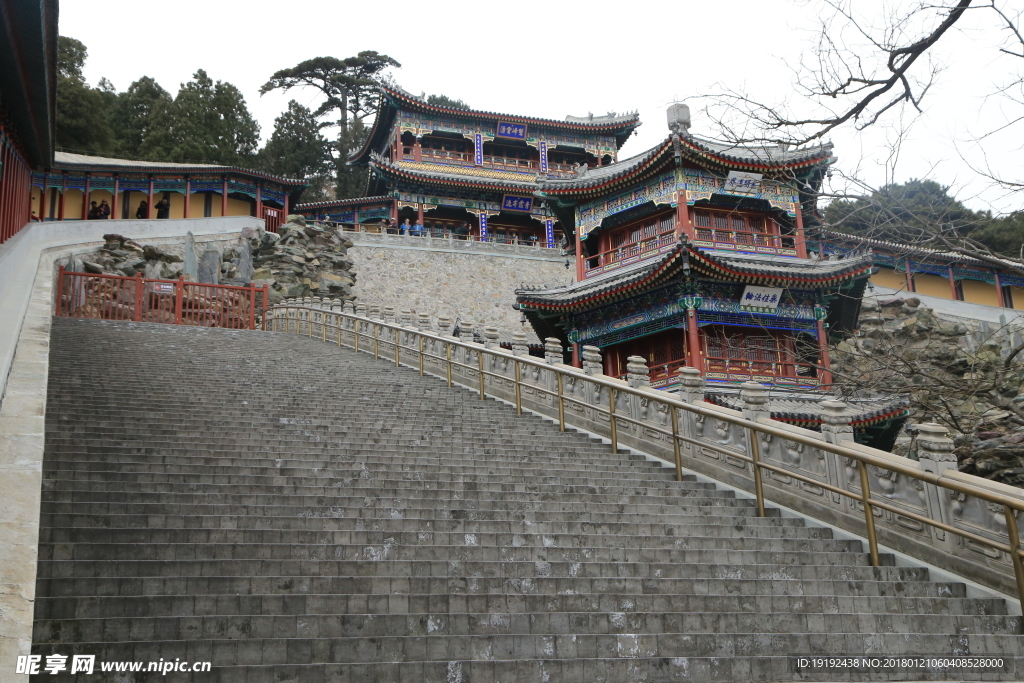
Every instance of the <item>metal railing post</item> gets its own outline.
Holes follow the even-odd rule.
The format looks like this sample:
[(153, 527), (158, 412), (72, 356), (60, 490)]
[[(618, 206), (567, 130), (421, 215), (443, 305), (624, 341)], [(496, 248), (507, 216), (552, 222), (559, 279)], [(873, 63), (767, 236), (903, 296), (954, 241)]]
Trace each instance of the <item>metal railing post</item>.
[(879, 557), (873, 512), (873, 508), (869, 501), (870, 497), (869, 479), (867, 469), (863, 461), (858, 460), (858, 467), (861, 485), (861, 500), (864, 507), (866, 527), (872, 566), (879, 566), (880, 562)]
[(682, 481), (681, 450), (678, 435), (678, 414), (676, 408), (671, 405), (667, 405), (671, 415), (671, 424), (676, 476), (676, 481)]
[(514, 360), (515, 378), (515, 398), (517, 415), (522, 415), (521, 387), (521, 366), (518, 360)]
[(560, 431), (564, 432), (565, 430), (564, 408), (563, 393), (563, 375), (556, 370), (556, 380), (557, 394), (558, 410)]
[(755, 494), (758, 513), (758, 517), (765, 517), (765, 510), (762, 481), (762, 475), (760, 463), (760, 445), (758, 439), (758, 434), (752, 428), (747, 428), (751, 446), (751, 457), (753, 470)]
[(141, 321), (142, 317), (144, 302), (144, 285), (142, 276), (138, 275), (136, 279), (136, 291), (135, 302), (134, 321)]
[(379, 358), (379, 324), (374, 321), (374, 333), (373, 337), (374, 345), (374, 356), (375, 360)]
[(484, 355), (482, 350), (477, 352), (478, 356), (479, 391), (479, 396), (480, 400), (485, 400), (484, 369)]
[(400, 354), (401, 330), (392, 330), (394, 341), (394, 346), (395, 366), (400, 368)]
[(354, 352), (359, 353), (359, 342), (361, 334), (362, 323), (359, 319), (355, 319), (353, 330), (354, 338), (354, 342), (353, 346)]
[(616, 390), (612, 388), (609, 388), (609, 409), (610, 429), (611, 449), (613, 454), (617, 453), (617, 426), (615, 414), (616, 408), (615, 404), (616, 398)]
[(1004, 505), (1004, 513), (1009, 540), (1010, 551), (1011, 559), (1014, 569), (1019, 598), (1024, 606), (1024, 565), (1020, 553), (1020, 537), (1015, 512), (1009, 505)]
[(453, 385), (452, 380), (452, 362), (451, 343), (446, 341), (446, 366), (447, 384), (450, 389)]
[(65, 270), (64, 266), (60, 266), (58, 272), (58, 278), (56, 296), (56, 316), (62, 316), (63, 296), (64, 288)]
[(327, 315), (325, 312), (321, 314), (322, 342), (327, 342)]
[(418, 335), (419, 343), (419, 372), (420, 376), (424, 376), (424, 352), (425, 340), (422, 335)]

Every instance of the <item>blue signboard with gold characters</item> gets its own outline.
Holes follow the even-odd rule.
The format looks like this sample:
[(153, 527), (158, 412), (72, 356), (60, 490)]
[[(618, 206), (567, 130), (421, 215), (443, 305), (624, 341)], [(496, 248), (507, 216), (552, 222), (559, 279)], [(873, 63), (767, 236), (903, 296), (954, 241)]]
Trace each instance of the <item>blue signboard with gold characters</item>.
[(526, 139), (527, 126), (523, 124), (503, 122), (499, 122), (497, 126), (497, 136), (500, 137), (522, 140)]
[(501, 207), (503, 211), (532, 212), (533, 197), (524, 197), (509, 195), (504, 195)]

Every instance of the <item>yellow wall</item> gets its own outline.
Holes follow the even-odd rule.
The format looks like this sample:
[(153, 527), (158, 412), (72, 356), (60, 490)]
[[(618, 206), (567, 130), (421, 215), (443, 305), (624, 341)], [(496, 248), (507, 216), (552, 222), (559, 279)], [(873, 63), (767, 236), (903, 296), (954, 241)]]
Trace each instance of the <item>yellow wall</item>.
[(1011, 298), (1012, 298), (1013, 308), (1019, 310), (1024, 310), (1024, 288), (1013, 286), (1009, 287)]
[(41, 201), (42, 193), (42, 188), (32, 187), (31, 194), (31, 213), (35, 215), (36, 218), (40, 218), (44, 215), (41, 213), (42, 205)]
[(228, 202), (228, 216), (250, 216), (252, 213), (252, 205), (250, 202), (229, 197)]
[(985, 282), (973, 280), (962, 280), (960, 281), (965, 301), (975, 303), (993, 306), (999, 306), (998, 296), (994, 285)]
[(900, 290), (906, 290), (906, 281), (905, 274), (890, 268), (880, 267), (877, 273), (873, 274), (870, 279), (871, 283), (877, 286)]
[[(82, 198), (83, 192), (78, 189), (68, 189), (65, 200), (65, 212), (64, 216), (65, 220), (74, 220), (83, 218), (82, 213)], [(59, 211), (59, 203), (58, 205), (58, 213)]]
[(947, 299), (953, 298), (949, 280), (945, 278), (935, 275), (918, 273), (914, 275), (915, 292), (922, 294)]

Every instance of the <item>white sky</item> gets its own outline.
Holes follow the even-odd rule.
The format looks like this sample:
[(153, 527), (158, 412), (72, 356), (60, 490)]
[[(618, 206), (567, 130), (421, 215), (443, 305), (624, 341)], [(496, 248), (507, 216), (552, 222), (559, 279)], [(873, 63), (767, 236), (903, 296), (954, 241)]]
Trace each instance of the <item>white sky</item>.
[[(228, 80), (242, 91), (266, 138), (290, 98), (314, 108), (319, 102), (313, 89), (259, 96), (259, 88), (274, 71), (320, 55), (344, 58), (368, 49), (391, 55), (403, 65), (394, 73), (398, 84), (413, 93), (440, 93), (467, 101), (473, 108), (550, 118), (638, 110), (643, 124), (620, 152), (620, 159), (644, 151), (666, 137), (665, 110), (669, 102), (715, 91), (716, 82), (771, 98), (793, 98), (793, 75), (785, 62), (794, 63), (814, 39), (816, 4), (781, 0), (560, 2), (551, 0), (490, 3), (461, 1), (429, 4), (404, 0), (362, 3), (315, 0), (178, 0), (174, 3), (142, 3), (124, 0), (63, 0), (60, 7), (60, 33), (85, 42), (89, 52), (85, 75), (92, 85), (105, 75), (121, 91), (146, 74), (172, 93), (200, 67), (216, 80)], [(954, 186), (971, 207), (1008, 211), (1023, 208), (1024, 198), (989, 188), (959, 158), (962, 151), (977, 164), (981, 158), (970, 142), (971, 135), (991, 129), (1013, 113), (998, 100), (984, 99), (1018, 67), (993, 48), (999, 36), (992, 22), (970, 18), (937, 56), (946, 69), (925, 102), (926, 114), (914, 124), (897, 166), (895, 180), (926, 176)], [(886, 130), (868, 133), (842, 132), (833, 137), (841, 169), (859, 172), (875, 185), (885, 183)], [(989, 162), (1006, 177), (1021, 180), (1020, 132), (1015, 138), (1005, 133), (986, 144)], [(713, 129), (692, 103), (694, 134), (712, 136)]]

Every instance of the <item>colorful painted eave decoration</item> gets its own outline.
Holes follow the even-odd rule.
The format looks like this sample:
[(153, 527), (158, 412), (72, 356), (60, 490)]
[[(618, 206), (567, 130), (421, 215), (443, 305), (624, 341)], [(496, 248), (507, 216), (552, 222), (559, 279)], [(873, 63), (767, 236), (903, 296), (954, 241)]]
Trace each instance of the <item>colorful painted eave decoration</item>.
[(642, 279), (624, 285), (614, 289), (603, 290), (588, 297), (564, 303), (521, 302), (519, 307), (523, 310), (566, 310), (584, 307), (591, 303), (602, 300), (614, 301), (631, 295), (636, 290), (642, 289), (650, 283), (655, 282), (662, 276), (668, 274), (673, 266), (681, 264), (680, 255), (684, 252), (684, 248), (681, 244), (667, 256), (663, 263)]
[(307, 203), (296, 205), (293, 210), (298, 211), (347, 206), (391, 202), (392, 198), (388, 196), (373, 196), (369, 197), (363, 197)]
[(635, 113), (619, 120), (605, 123), (587, 123), (511, 115), (502, 113), (479, 110), (469, 110), (455, 109), (429, 104), (402, 91), (384, 86), (382, 90), (385, 96), (409, 105), (408, 108), (422, 111), (466, 118), (478, 118), (491, 119), (495, 121), (512, 122), (586, 132), (595, 132), (613, 130), (627, 130), (637, 126), (639, 122), (639, 114)]
[[(544, 187), (543, 191), (545, 195), (589, 196), (603, 194), (638, 181), (650, 170), (659, 170), (659, 165), (671, 160), (672, 156), (667, 153), (672, 150), (672, 139), (668, 138), (660, 147), (653, 149), (648, 158), (618, 175), (610, 177), (606, 180), (593, 185), (579, 186), (587, 179), (569, 180), (563, 188), (552, 185)], [(821, 155), (793, 163), (769, 164), (760, 164), (750, 163), (715, 154), (702, 149), (688, 140), (680, 139), (680, 144), (689, 155), (714, 164), (722, 168), (750, 170), (767, 173), (779, 169), (788, 169), (793, 170), (817, 166), (826, 163), (831, 157), (831, 153), (823, 151)]]
[(698, 270), (702, 269), (711, 274), (726, 277), (731, 280), (746, 282), (752, 284), (771, 284), (777, 286), (784, 283), (792, 283), (798, 285), (829, 286), (862, 276), (869, 275), (872, 269), (872, 263), (868, 261), (862, 265), (840, 274), (814, 277), (798, 277), (790, 275), (766, 273), (748, 273), (728, 265), (697, 248), (690, 246), (691, 264)]
[(447, 187), (456, 187), (506, 192), (511, 189), (521, 192), (530, 191), (535, 187), (533, 183), (491, 183), (479, 181), (463, 180), (452, 178), (439, 178), (426, 174), (422, 174), (402, 169), (390, 164), (374, 162), (370, 163), (374, 170), (388, 177)]

